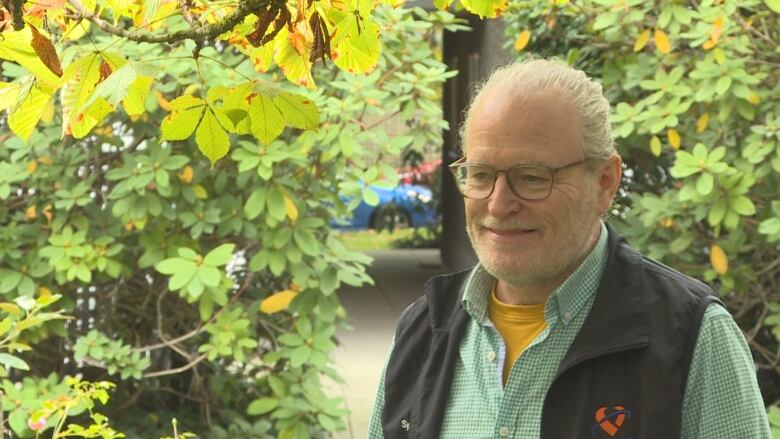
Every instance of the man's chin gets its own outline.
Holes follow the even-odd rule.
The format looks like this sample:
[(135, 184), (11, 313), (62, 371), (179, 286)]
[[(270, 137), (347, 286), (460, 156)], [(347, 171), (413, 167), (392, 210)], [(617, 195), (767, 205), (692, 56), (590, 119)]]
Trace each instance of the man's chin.
[(514, 280), (528, 280), (536, 277), (544, 270), (537, 261), (529, 260), (516, 255), (496, 254), (492, 252), (487, 254), (478, 255), (482, 265), (490, 274), (498, 279), (507, 281)]

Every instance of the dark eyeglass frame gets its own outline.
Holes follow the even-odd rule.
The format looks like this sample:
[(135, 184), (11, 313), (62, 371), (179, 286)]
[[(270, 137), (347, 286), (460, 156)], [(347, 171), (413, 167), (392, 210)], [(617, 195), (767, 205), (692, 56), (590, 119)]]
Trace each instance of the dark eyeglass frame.
[[(531, 201), (542, 200), (549, 197), (555, 182), (555, 176), (558, 172), (586, 163), (594, 161), (594, 158), (588, 158), (568, 164), (556, 167), (539, 164), (520, 164), (504, 169), (497, 169), (492, 166), (487, 164), (474, 162), (475, 163), (466, 162), (465, 155), (448, 166), (456, 182), (456, 186), (463, 197), (471, 199), (481, 200), (489, 198), (495, 190), (495, 185), (499, 175), (503, 173), (505, 176), (514, 169), (522, 168), (529, 169), (543, 169), (549, 173), (550, 179), (546, 194), (540, 197), (526, 197), (519, 194), (507, 177), (507, 184), (514, 195), (521, 199)], [(458, 170), (466, 166), (475, 166), (473, 165), (485, 167), (493, 172), (493, 180), (490, 191), (483, 197), (475, 197), (466, 195), (458, 182), (459, 182)]]

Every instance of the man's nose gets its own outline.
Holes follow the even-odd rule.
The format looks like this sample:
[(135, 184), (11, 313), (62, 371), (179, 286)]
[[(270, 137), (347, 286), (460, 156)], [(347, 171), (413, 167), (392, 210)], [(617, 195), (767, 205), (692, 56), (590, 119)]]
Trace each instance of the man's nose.
[(488, 212), (493, 216), (497, 218), (503, 218), (519, 211), (524, 201), (516, 196), (509, 185), (505, 174), (500, 174), (497, 178), (494, 189), (488, 201)]

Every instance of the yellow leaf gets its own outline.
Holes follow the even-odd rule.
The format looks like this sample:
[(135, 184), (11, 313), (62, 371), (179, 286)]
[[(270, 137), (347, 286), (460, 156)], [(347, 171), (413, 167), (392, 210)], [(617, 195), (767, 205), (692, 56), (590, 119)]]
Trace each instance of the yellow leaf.
[(715, 48), (713, 52), (715, 56), (715, 59), (717, 63), (722, 65), (725, 61), (726, 57), (725, 52), (722, 48), (718, 47), (716, 48)]
[(667, 34), (663, 31), (657, 28), (654, 33), (654, 40), (656, 48), (662, 53), (665, 54), (671, 52), (671, 42)]
[(709, 50), (716, 46), (716, 41), (712, 40), (713, 39), (709, 39), (702, 44), (702, 48), (705, 50)]
[(43, 110), (41, 117), (41, 121), (45, 124), (50, 124), (53, 122), (55, 113), (55, 107), (54, 100), (49, 100)]
[(53, 164), (53, 161), (51, 157), (47, 156), (42, 156), (38, 158), (38, 161), (42, 164), (50, 165)]
[(700, 116), (697, 121), (697, 130), (696, 128), (697, 133), (701, 133), (707, 128), (709, 121), (709, 113), (706, 112)]
[(25, 217), (30, 220), (37, 218), (37, 210), (35, 205), (31, 205), (26, 209), (25, 213)]
[(659, 225), (663, 228), (671, 228), (674, 224), (674, 220), (670, 218), (664, 218), (664, 219), (660, 221)]
[(39, 287), (38, 292), (38, 296), (41, 297), (49, 297), (52, 295), (52, 291), (49, 288), (45, 287)]
[(481, 18), (495, 18), (501, 15), (508, 6), (508, 0), (461, 0), (460, 3), (465, 9), (477, 15)]
[(638, 52), (642, 50), (646, 45), (649, 39), (650, 33), (650, 31), (651, 30), (647, 29), (642, 32), (639, 35), (636, 40), (633, 48), (634, 52)]
[(0, 310), (4, 311), (10, 314), (17, 316), (21, 314), (21, 309), (16, 305), (11, 303), (3, 302), (1, 303), (0, 304)]
[(728, 270), (728, 258), (725, 252), (721, 247), (716, 244), (712, 244), (710, 251), (710, 262), (712, 266), (716, 273), (721, 274), (725, 274)]
[(32, 161), (28, 163), (27, 167), (27, 171), (29, 174), (33, 174), (36, 171), (37, 167), (37, 163), (36, 161)]
[(260, 303), (260, 311), (269, 314), (271, 314), (285, 310), (288, 308), (291, 301), (298, 293), (292, 290), (286, 290), (277, 292), (266, 298)]
[(204, 187), (198, 184), (197, 184), (193, 186), (193, 190), (196, 197), (197, 198), (201, 199), (205, 199), (208, 197), (208, 193)]
[(713, 24), (713, 28), (710, 35), (710, 40), (715, 44), (718, 42), (723, 30), (724, 22), (724, 17), (721, 16), (716, 19)]
[(528, 44), (530, 40), (531, 36), (531, 32), (528, 30), (523, 30), (518, 36), (514, 43), (515, 51), (519, 52), (523, 51)]
[(177, 174), (179, 181), (186, 184), (190, 184), (192, 181), (194, 176), (194, 172), (192, 167), (190, 166), (185, 166), (180, 173)]
[(667, 130), (667, 135), (670, 145), (676, 150), (680, 149), (681, 143), (681, 139), (680, 135), (676, 129), (672, 128), (671, 128)]
[(157, 99), (158, 103), (162, 109), (168, 112), (172, 111), (172, 109), (170, 105), (170, 103), (160, 91), (156, 90), (154, 91), (155, 95)]
[(657, 136), (653, 136), (650, 143), (650, 149), (652, 154), (656, 157), (660, 156), (662, 151), (661, 141), (659, 137)]
[(296, 206), (292, 200), (289, 196), (285, 194), (284, 196), (284, 200), (287, 216), (294, 222), (298, 217), (298, 210)]
[(760, 97), (757, 93), (753, 92), (752, 92), (747, 96), (746, 100), (752, 104), (755, 105), (759, 105), (760, 101)]
[(42, 211), (45, 217), (46, 215), (47, 220), (49, 223), (51, 222), (53, 217), (52, 210), (52, 204), (47, 204)]

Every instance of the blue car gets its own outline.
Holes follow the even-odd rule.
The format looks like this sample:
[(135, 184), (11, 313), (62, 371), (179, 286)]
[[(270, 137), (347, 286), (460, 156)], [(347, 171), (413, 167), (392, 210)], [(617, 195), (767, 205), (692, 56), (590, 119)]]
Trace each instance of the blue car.
[(392, 189), (388, 189), (372, 185), (369, 187), (378, 195), (379, 204), (375, 206), (370, 206), (362, 200), (354, 211), (351, 220), (347, 222), (333, 222), (332, 227), (344, 230), (370, 229), (383, 230), (393, 230), (398, 228), (419, 227), (436, 224), (437, 218), (432, 201), (432, 191), (426, 186), (402, 184)]

